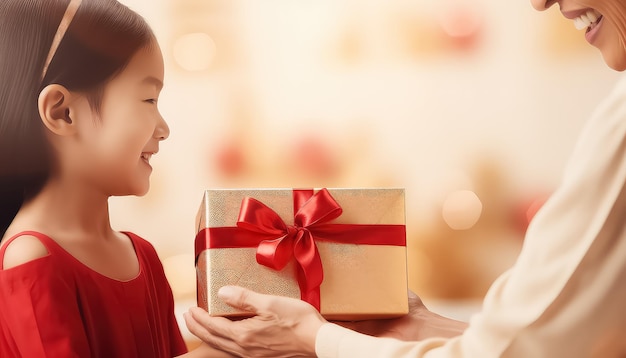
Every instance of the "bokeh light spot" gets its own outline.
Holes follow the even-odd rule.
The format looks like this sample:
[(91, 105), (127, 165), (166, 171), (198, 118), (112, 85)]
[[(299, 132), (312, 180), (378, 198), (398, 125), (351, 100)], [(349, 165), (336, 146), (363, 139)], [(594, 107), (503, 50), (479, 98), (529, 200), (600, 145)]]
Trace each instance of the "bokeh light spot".
[(482, 213), (483, 206), (481, 201), (473, 191), (467, 190), (461, 190), (452, 192), (448, 195), (443, 204), (442, 215), (445, 222), (454, 230), (466, 230), (472, 228), (478, 221)]

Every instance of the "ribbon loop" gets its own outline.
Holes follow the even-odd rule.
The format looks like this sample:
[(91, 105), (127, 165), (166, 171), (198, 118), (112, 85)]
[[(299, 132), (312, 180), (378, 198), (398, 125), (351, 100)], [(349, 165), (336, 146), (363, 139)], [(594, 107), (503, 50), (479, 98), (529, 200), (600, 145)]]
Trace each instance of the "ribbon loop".
[(251, 197), (247, 197), (243, 199), (239, 215), (237, 222), (237, 226), (246, 230), (252, 231), (256, 233), (265, 234), (276, 237), (287, 233), (287, 226), (277, 213), (266, 205), (259, 201)]
[(288, 234), (277, 239), (271, 240), (265, 240), (260, 242), (257, 248), (256, 257), (257, 262), (260, 264), (278, 271), (282, 270), (288, 263), (293, 256), (293, 239)]
[(303, 203), (301, 207), (297, 208), (294, 217), (294, 222), (296, 226), (304, 227), (308, 227), (333, 220), (340, 216), (342, 213), (342, 208), (335, 200), (328, 191), (327, 189), (323, 189), (312, 195), (310, 199)]

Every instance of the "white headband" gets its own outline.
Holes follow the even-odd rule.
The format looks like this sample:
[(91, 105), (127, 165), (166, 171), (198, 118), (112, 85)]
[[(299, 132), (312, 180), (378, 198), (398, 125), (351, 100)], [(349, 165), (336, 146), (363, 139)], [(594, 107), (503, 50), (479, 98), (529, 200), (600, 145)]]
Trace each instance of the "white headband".
[(53, 59), (59, 46), (77, 11), (83, 0), (71, 0), (60, 23), (55, 35), (45, 63), (43, 69), (41, 79), (45, 77), (49, 66)]

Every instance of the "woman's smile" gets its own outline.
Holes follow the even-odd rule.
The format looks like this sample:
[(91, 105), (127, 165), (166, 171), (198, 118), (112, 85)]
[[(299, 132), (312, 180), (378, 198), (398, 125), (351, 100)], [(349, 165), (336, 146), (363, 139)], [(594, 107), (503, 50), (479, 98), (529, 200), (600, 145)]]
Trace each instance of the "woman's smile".
[(592, 44), (597, 36), (597, 34), (600, 30), (603, 18), (603, 15), (594, 9), (580, 9), (582, 10), (570, 11), (562, 11), (563, 16), (569, 19), (573, 20), (576, 29), (581, 30), (585, 30), (585, 37), (588, 42)]
[(597, 19), (597, 20), (590, 24), (587, 28), (585, 35), (586, 40), (592, 45), (595, 41), (597, 35), (601, 30), (603, 22), (603, 16), (600, 15)]
[(592, 9), (590, 9), (573, 19), (575, 27), (579, 30), (587, 29), (587, 32), (596, 26), (602, 18), (602, 15), (596, 11)]

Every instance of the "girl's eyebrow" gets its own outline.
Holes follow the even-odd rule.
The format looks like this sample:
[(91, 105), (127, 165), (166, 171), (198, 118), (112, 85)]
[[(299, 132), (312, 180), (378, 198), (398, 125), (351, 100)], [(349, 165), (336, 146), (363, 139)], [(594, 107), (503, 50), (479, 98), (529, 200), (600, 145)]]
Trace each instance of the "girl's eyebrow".
[(143, 84), (147, 84), (156, 86), (158, 90), (162, 89), (164, 85), (162, 81), (159, 79), (153, 76), (147, 76), (140, 82)]

